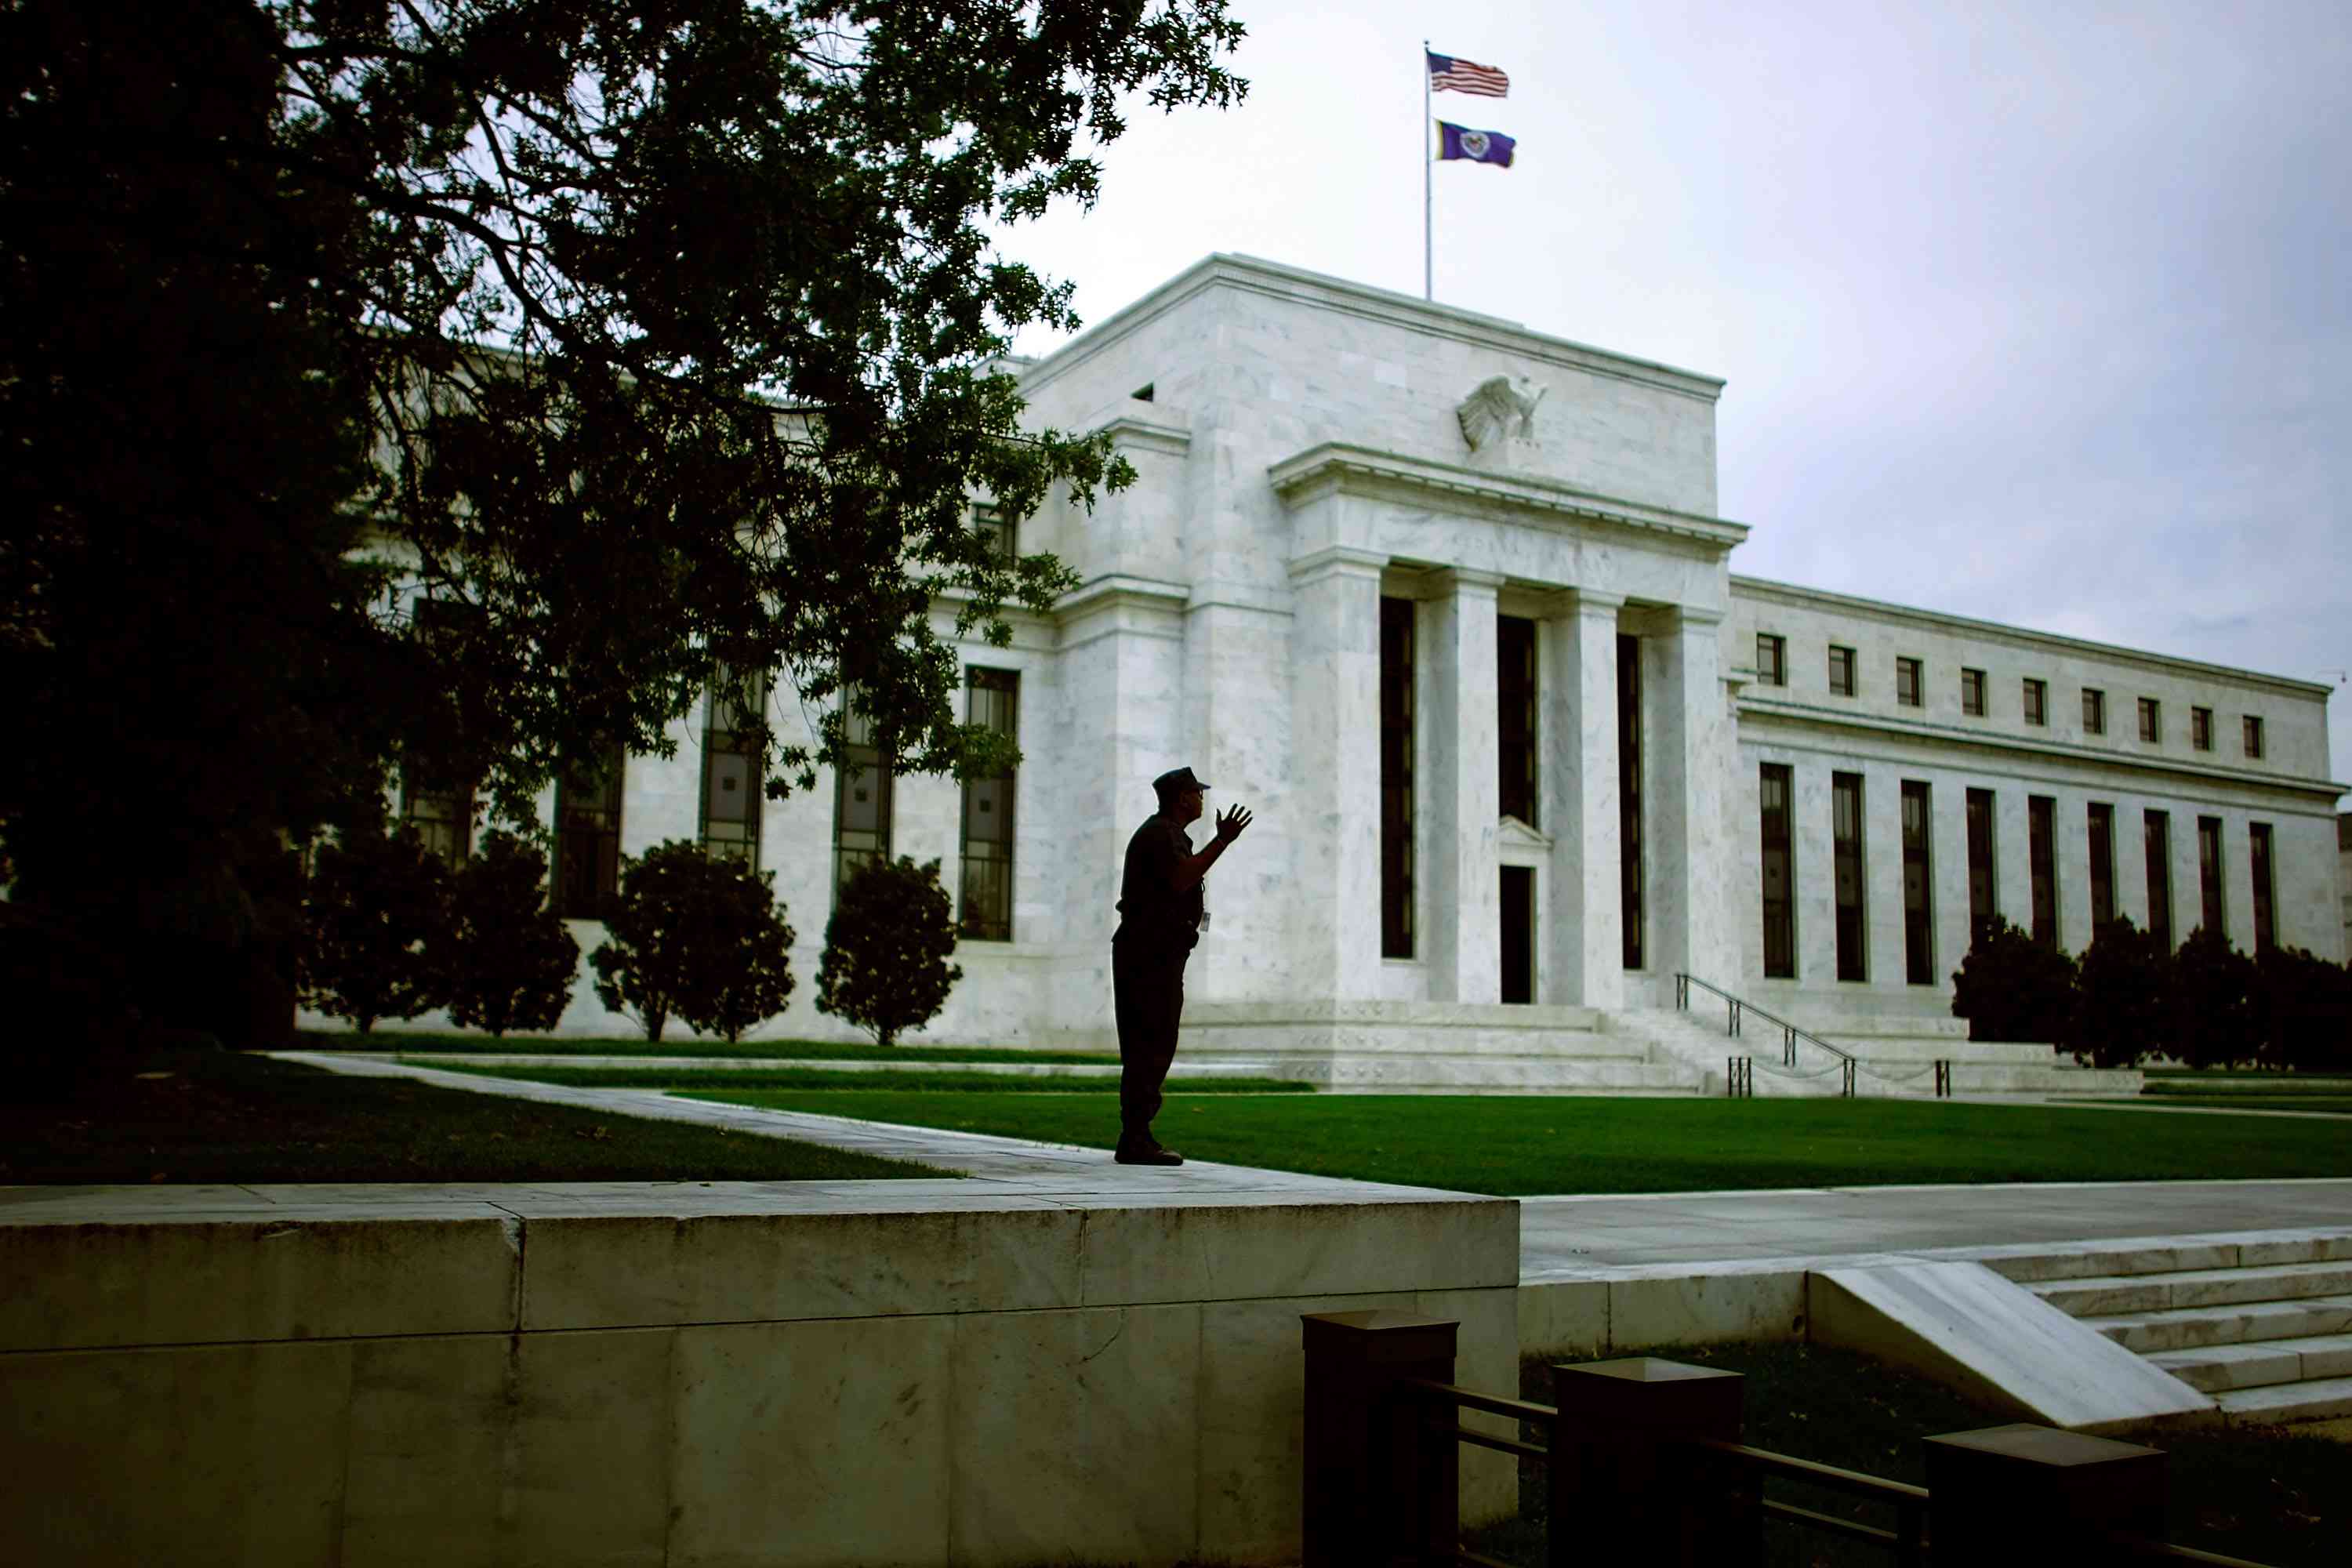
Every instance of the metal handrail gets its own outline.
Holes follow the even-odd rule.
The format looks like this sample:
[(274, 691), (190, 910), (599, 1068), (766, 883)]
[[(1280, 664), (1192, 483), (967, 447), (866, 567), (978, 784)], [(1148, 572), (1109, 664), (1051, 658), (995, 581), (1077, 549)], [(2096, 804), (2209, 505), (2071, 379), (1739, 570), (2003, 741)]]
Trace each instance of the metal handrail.
[(1688, 1011), (1688, 987), (1696, 984), (1727, 1002), (1731, 1010), (1731, 1022), (1727, 1034), (1737, 1037), (1742, 1034), (1742, 1014), (1751, 1013), (1783, 1030), (1789, 1046), (1784, 1065), (1794, 1066), (1794, 1041), (1801, 1039), (1815, 1046), (1844, 1062), (1857, 1062), (1856, 1057), (1763, 1008), (1733, 994), (1699, 977), (1678, 972), (1675, 977), (1678, 984), (1677, 1004), (1679, 1010)]

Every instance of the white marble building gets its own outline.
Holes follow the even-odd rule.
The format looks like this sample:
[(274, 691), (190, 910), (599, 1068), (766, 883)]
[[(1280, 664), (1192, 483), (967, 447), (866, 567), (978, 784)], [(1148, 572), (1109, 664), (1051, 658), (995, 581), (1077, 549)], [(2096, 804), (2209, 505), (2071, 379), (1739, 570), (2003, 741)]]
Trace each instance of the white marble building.
[[(2156, 898), (2178, 942), (2200, 919), (2200, 822), (2218, 822), (2223, 923), (2250, 950), (2258, 933), (2342, 958), (2324, 687), (1735, 576), (1745, 526), (1717, 515), (1716, 380), (1538, 333), (1514, 323), (1246, 258), (1213, 256), (1021, 373), (1038, 421), (1111, 433), (1141, 478), (1091, 513), (1052, 506), (1022, 527), (1019, 549), (1055, 552), (1083, 581), (1049, 617), (1016, 616), (1012, 648), (967, 647), (969, 665), (1015, 675), (1019, 744), (1004, 939), (961, 942), (962, 983), (928, 1038), (1002, 1045), (1110, 1045), (1108, 944), (1123, 843), (1153, 805), (1150, 779), (1185, 763), (1258, 820), (1209, 879), (1210, 926), (1190, 968), (1186, 1049), (1341, 1056), (1412, 1048), (1528, 1059), (1663, 1016), (1685, 972), (1827, 1034), (1952, 1039), (1948, 985), (1971, 929), (1969, 791), (1990, 791), (1991, 853), (1976, 891), (2021, 925), (2035, 910), (2030, 813), (2051, 822), (2044, 912), (2069, 950), (2088, 943), (2096, 900), (2147, 923), (2147, 812), (2167, 820)], [(811, 999), (845, 805), (832, 782), (762, 809), (757, 847), (800, 934), (802, 988), (770, 1036), (847, 1037)], [(631, 759), (616, 824), (623, 853), (700, 830), (704, 715), (680, 724), (677, 760)], [(891, 788), (888, 847), (942, 864), (962, 908), (972, 814), (954, 780), (904, 777)], [(1842, 953), (1832, 775), (1860, 778)], [(1654, 1048), (1576, 1081), (1672, 1089)], [(1776, 768), (1792, 796), (1785, 848), (1767, 844), (1760, 783)], [(1769, 965), (1763, 881), (1768, 848), (1789, 889)], [(2105, 806), (2112, 868), (2094, 888), (2091, 819)], [(566, 1032), (614, 1029), (583, 985)], [(1849, 649), (1852, 695), (1832, 689), (1831, 647)], [(2105, 694), (2104, 732), (2085, 733), (2084, 689)], [(1912, 900), (1906, 907), (1906, 785), (1913, 793)], [(1964, 711), (1963, 671), (1979, 671), (1984, 711)], [(2141, 700), (2158, 703), (2156, 741), (2139, 739)], [(2042, 723), (2025, 717), (2027, 682), (2042, 682)], [(778, 721), (804, 721), (786, 692)]]

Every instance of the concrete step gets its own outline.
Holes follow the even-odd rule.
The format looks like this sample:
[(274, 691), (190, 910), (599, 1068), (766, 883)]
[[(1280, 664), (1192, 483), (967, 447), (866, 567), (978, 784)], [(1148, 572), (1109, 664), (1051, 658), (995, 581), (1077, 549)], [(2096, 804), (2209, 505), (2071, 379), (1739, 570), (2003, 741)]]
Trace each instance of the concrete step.
[(2079, 1321), (2127, 1348), (2147, 1354), (2211, 1346), (2352, 1332), (2352, 1293), (2295, 1300), (2084, 1315)]
[(2266, 1233), (2252, 1237), (2192, 1236), (2116, 1241), (2062, 1250), (2022, 1245), (1983, 1258), (1987, 1266), (2019, 1283), (2334, 1260), (2352, 1260), (2352, 1232), (2293, 1231)]
[(2352, 1334), (2329, 1334), (2223, 1344), (2147, 1355), (2148, 1361), (2201, 1391), (2217, 1395), (2232, 1390), (2352, 1376)]
[(2251, 1267), (2206, 1268), (2032, 1282), (2029, 1287), (2053, 1305), (2078, 1317), (2278, 1301), (2352, 1293), (2352, 1261), (2330, 1260)]
[(2352, 1416), (2352, 1375), (2234, 1390), (2214, 1395), (2217, 1404), (2229, 1419), (2269, 1424), (2322, 1420)]

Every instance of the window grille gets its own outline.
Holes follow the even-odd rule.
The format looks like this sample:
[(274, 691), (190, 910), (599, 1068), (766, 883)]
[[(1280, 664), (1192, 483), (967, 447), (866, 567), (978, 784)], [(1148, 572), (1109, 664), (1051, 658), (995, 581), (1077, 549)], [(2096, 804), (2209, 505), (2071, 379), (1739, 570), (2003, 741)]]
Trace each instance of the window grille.
[[(990, 941), (1012, 941), (1016, 771), (1009, 766), (998, 773), (964, 781), (962, 787), (961, 892), (961, 934), (967, 938)], [(1019, 674), (1015, 671), (971, 667), (966, 675), (966, 722), (1010, 738), (1018, 738)]]

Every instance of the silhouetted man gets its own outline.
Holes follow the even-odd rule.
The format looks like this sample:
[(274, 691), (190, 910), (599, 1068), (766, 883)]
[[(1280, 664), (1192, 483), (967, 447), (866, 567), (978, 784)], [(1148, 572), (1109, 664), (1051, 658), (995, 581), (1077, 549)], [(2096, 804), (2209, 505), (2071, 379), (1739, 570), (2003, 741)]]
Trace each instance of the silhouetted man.
[(1160, 810), (1133, 834), (1126, 852), (1112, 963), (1116, 1019), (1122, 1061), (1120, 1089), (1121, 1134), (1114, 1155), (1118, 1163), (1181, 1165), (1182, 1156), (1160, 1145), (1150, 1130), (1162, 1102), (1161, 1089), (1176, 1047), (1181, 1007), (1184, 966), (1203, 921), (1202, 879), (1207, 870), (1252, 820), (1252, 815), (1237, 805), (1217, 818), (1212, 843), (1195, 854), (1184, 828), (1202, 816), (1206, 785), (1183, 766), (1154, 780)]

